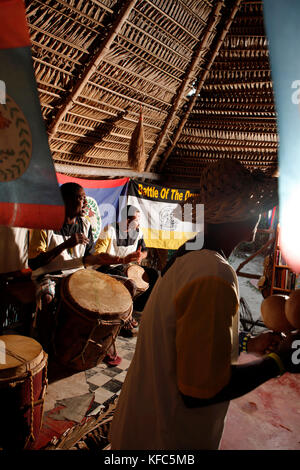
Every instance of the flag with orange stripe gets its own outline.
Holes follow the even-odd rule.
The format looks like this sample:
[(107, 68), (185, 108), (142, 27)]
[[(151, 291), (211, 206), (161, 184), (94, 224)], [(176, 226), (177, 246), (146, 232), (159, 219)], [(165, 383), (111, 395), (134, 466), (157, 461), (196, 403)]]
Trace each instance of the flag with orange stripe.
[(64, 205), (61, 197), (42, 115), (32, 63), (31, 46), (23, 0), (0, 0), (0, 225), (20, 227), (58, 229), (62, 226), (64, 218)]

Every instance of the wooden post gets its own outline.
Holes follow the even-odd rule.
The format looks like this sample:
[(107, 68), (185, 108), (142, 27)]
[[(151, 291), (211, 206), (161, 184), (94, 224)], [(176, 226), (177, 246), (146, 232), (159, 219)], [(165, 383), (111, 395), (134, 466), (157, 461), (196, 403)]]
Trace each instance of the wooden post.
[(80, 166), (80, 165), (67, 164), (55, 163), (55, 170), (60, 173), (67, 174), (82, 176), (94, 177), (96, 178), (103, 177), (116, 177), (123, 178), (121, 177), (140, 178), (149, 179), (158, 181), (161, 177), (161, 175), (155, 173), (145, 172), (140, 173), (126, 168), (113, 168), (89, 167), (85, 165)]

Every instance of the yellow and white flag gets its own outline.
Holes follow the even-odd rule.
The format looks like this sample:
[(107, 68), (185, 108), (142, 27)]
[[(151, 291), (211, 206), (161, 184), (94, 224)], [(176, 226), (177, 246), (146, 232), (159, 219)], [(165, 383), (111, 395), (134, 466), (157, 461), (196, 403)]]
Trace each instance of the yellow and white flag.
[(188, 206), (186, 211), (184, 206), (181, 210), (182, 215), (181, 220), (174, 216), (174, 212), (177, 207), (178, 211), (178, 204), (182, 205), (189, 197), (196, 193), (186, 189), (175, 189), (147, 183), (141, 183), (131, 180), (128, 188), (127, 203), (136, 207), (140, 210), (141, 216), (140, 227), (143, 233), (146, 246), (149, 247), (174, 250), (177, 249), (188, 240), (194, 237), (197, 232), (203, 231), (203, 206), (199, 204), (199, 215), (196, 225), (187, 220)]

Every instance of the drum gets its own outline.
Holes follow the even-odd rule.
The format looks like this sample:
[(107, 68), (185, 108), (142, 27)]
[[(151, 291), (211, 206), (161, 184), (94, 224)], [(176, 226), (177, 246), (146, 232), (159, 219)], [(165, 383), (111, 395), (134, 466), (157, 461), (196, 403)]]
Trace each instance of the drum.
[(42, 422), (44, 399), (47, 386), (47, 355), (43, 350), (41, 345), (33, 339), (28, 337), (16, 335), (4, 335), (0, 337), (0, 414), (1, 418), (0, 435), (0, 449), (11, 450), (32, 449), (38, 437)]
[(136, 264), (132, 264), (127, 267), (126, 272), (126, 276), (130, 279), (135, 283), (137, 289), (136, 296), (145, 292), (149, 287), (148, 277), (143, 267)]
[(110, 346), (115, 344), (115, 340), (122, 325), (132, 316), (132, 299), (130, 293), (123, 284), (110, 276), (91, 269), (82, 269), (63, 279), (61, 286), (61, 298), (57, 313), (57, 324), (54, 339), (54, 351), (56, 358), (60, 363), (73, 369), (82, 371), (94, 367), (100, 363), (105, 356)]

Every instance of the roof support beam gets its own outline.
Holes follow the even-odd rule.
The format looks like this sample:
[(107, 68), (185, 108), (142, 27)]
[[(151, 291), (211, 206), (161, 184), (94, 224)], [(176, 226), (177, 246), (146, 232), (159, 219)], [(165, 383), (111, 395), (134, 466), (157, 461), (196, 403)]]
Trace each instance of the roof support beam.
[[(215, 60), (222, 45), (230, 27), (241, 4), (241, 0), (236, 0), (229, 17), (227, 21), (219, 39), (213, 51), (209, 62), (206, 69), (202, 73), (199, 78), (195, 93), (191, 99), (186, 111), (172, 139), (172, 143), (165, 154), (160, 164), (159, 172), (161, 172), (166, 163), (166, 162), (174, 148), (181, 134), (183, 128), (197, 100), (197, 98), (205, 82), (211, 68)], [(147, 166), (146, 170), (149, 170), (154, 158), (152, 160), (149, 166)]]
[(163, 143), (167, 136), (168, 131), (178, 111), (182, 105), (182, 101), (186, 94), (187, 87), (190, 83), (202, 57), (203, 52), (206, 47), (211, 34), (213, 30), (216, 26), (221, 16), (220, 12), (225, 3), (221, 0), (216, 5), (210, 16), (203, 38), (198, 43), (186, 73), (177, 91), (170, 111), (155, 145), (151, 153), (146, 167), (146, 171), (149, 171), (155, 158), (156, 158)]
[(85, 86), (97, 69), (98, 66), (108, 52), (113, 42), (129, 16), (132, 9), (138, 0), (127, 0), (124, 5), (114, 23), (109, 34), (103, 42), (81, 77), (75, 85), (73, 89), (63, 102), (58, 112), (52, 121), (48, 129), (49, 136), (53, 136), (57, 131), (60, 124), (72, 106), (74, 101), (76, 101), (82, 92)]
[(60, 173), (66, 174), (70, 174), (83, 176), (94, 177), (96, 178), (105, 176), (108, 177), (121, 177), (142, 178), (154, 180), (159, 180), (161, 177), (161, 175), (155, 173), (145, 172), (141, 173), (126, 169), (118, 168), (100, 168), (81, 166), (77, 165), (63, 164), (55, 163), (55, 170)]

